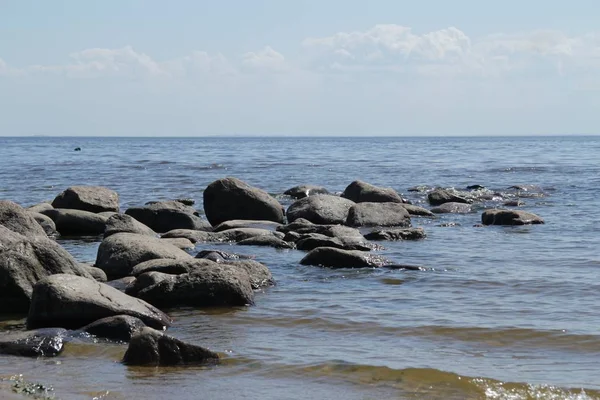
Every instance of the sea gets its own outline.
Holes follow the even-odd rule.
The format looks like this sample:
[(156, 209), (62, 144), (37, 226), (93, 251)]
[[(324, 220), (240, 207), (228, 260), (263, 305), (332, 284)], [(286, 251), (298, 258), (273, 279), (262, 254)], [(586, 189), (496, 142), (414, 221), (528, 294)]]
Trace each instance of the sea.
[[(0, 137), (0, 197), (27, 206), (51, 199), (71, 185), (102, 185), (118, 191), (122, 210), (156, 200), (191, 198), (202, 215), (203, 189), (214, 180), (232, 175), (273, 195), (286, 207), (294, 202), (282, 192), (299, 184), (320, 185), (337, 194), (356, 179), (395, 189), (415, 205), (428, 207), (425, 189), (437, 187), (461, 189), (478, 184), (497, 194), (507, 193), (524, 204), (518, 208), (542, 216), (546, 224), (530, 226), (481, 226), (482, 210), (503, 204), (494, 200), (476, 204), (468, 214), (441, 214), (434, 218), (412, 217), (412, 226), (424, 228), (428, 238), (418, 241), (383, 242), (378, 253), (398, 263), (422, 266), (418, 271), (375, 269), (333, 269), (299, 265), (305, 252), (228, 244), (199, 244), (194, 251), (214, 248), (252, 256), (269, 267), (278, 285), (257, 292), (255, 306), (219, 309), (178, 308), (166, 311), (175, 319), (168, 333), (184, 341), (208, 347), (224, 356), (221, 365), (166, 368), (124, 366), (120, 361), (126, 349), (126, 344), (74, 340), (59, 357), (34, 359), (0, 355), (0, 397), (7, 396), (19, 379), (42, 384), (55, 399), (494, 399), (600, 399), (600, 137), (587, 136), (541, 137), (204, 137), (188, 138)], [(100, 238), (57, 240), (80, 262), (94, 262)], [(9, 315), (11, 310), (1, 309), (0, 330), (23, 329), (24, 316)], [(514, 190), (514, 185), (535, 185), (536, 190)]]

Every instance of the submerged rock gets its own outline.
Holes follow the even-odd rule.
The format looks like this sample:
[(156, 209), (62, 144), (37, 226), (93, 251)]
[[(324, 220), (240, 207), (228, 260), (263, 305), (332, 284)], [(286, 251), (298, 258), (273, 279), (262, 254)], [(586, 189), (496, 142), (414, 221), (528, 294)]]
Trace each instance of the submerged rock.
[(300, 185), (289, 189), (284, 192), (284, 194), (292, 197), (296, 199), (299, 199), (307, 197), (318, 194), (330, 194), (330, 192), (325, 188), (321, 186), (309, 185)]
[(52, 205), (55, 208), (59, 208), (81, 210), (96, 213), (107, 211), (119, 212), (119, 195), (114, 191), (105, 187), (93, 186), (72, 186), (61, 193), (53, 200)]
[(21, 332), (14, 332), (0, 335), (0, 354), (4, 354), (28, 357), (51, 357), (59, 355), (63, 351), (64, 345), (64, 339), (67, 334), (67, 330), (60, 328), (48, 328)]
[(320, 247), (309, 252), (300, 262), (302, 265), (314, 265), (332, 268), (374, 268), (394, 264), (381, 256), (367, 252), (352, 250), (345, 250), (328, 247)]
[(544, 224), (544, 220), (535, 214), (519, 210), (513, 210), (491, 209), (483, 212), (482, 217), (482, 224), (487, 225), (516, 225), (539, 224)]
[(356, 180), (349, 185), (340, 196), (351, 200), (356, 203), (368, 202), (373, 203), (389, 202), (398, 203), (405, 203), (401, 196), (392, 188), (380, 187), (358, 180)]
[(287, 220), (291, 223), (300, 218), (305, 219), (315, 224), (343, 224), (346, 222), (350, 208), (356, 204), (352, 201), (341, 197), (330, 195), (316, 195), (298, 200), (291, 205), (287, 211)]

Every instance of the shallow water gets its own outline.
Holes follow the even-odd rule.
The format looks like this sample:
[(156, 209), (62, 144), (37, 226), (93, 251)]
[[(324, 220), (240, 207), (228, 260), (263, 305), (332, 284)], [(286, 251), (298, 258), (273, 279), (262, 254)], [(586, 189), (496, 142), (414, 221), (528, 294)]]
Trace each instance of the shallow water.
[[(0, 197), (28, 205), (52, 198), (66, 187), (77, 184), (99, 184), (118, 190), (123, 209), (152, 200), (185, 197), (195, 198), (201, 211), (203, 187), (219, 177), (235, 176), (270, 192), (288, 206), (291, 201), (280, 193), (300, 183), (320, 184), (339, 193), (355, 178), (394, 188), (416, 204), (424, 205), (424, 194), (407, 191), (416, 185), (465, 187), (477, 183), (499, 192), (514, 184), (535, 184), (544, 188), (544, 197), (529, 197), (527, 192), (518, 193), (527, 210), (544, 217), (546, 225), (526, 227), (479, 227), (481, 208), (467, 215), (443, 215), (435, 219), (413, 218), (413, 226), (423, 226), (428, 236), (424, 241), (385, 242), (381, 254), (397, 262), (425, 266), (424, 271), (331, 270), (299, 265), (304, 252), (226, 245), (199, 245), (196, 250), (218, 247), (244, 254), (251, 254), (270, 267), (279, 285), (259, 293), (254, 307), (222, 310), (169, 309), (175, 321), (170, 333), (184, 340), (210, 347), (224, 355), (223, 365), (206, 368), (130, 368), (118, 363), (125, 350), (124, 345), (71, 342), (59, 358), (34, 360), (0, 356), (0, 377), (23, 374), (26, 379), (53, 385), (57, 396), (63, 399), (195, 398), (243, 398), (454, 399), (600, 399), (600, 284), (598, 279), (600, 231), (597, 225), (600, 137), (556, 137), (548, 138), (176, 138), (0, 138)], [(92, 241), (63, 240), (59, 241), (81, 261), (94, 261), (98, 243)], [(439, 226), (450, 221), (460, 225), (449, 227)]]

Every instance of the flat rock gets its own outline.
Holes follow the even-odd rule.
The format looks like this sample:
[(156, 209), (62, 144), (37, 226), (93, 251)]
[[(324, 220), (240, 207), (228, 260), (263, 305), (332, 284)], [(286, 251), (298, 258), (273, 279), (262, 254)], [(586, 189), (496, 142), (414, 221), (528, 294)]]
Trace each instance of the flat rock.
[(328, 247), (319, 247), (309, 252), (300, 262), (302, 265), (313, 265), (331, 268), (373, 268), (393, 264), (393, 263), (381, 256), (366, 252), (354, 250), (346, 250)]
[(235, 228), (222, 231), (214, 234), (217, 241), (224, 242), (240, 242), (240, 241), (261, 236), (266, 236), (273, 237), (281, 239), (284, 237), (284, 234), (280, 232), (271, 230), (255, 228)]
[(409, 227), (411, 223), (410, 215), (406, 209), (401, 204), (388, 202), (384, 203), (362, 202), (355, 205), (350, 208), (346, 223), (347, 225), (356, 227), (365, 226), (378, 226), (385, 227), (390, 226)]
[(219, 241), (219, 235), (212, 232), (202, 231), (187, 229), (175, 229), (165, 233), (160, 236), (164, 239), (175, 238), (185, 238), (189, 240), (193, 243), (204, 242), (214, 242)]
[(0, 354), (4, 354), (28, 357), (51, 357), (59, 355), (62, 351), (64, 347), (64, 339), (67, 334), (67, 330), (60, 328), (44, 328), (46, 329), (31, 330), (29, 331), (4, 333), (0, 334)]
[(260, 235), (262, 236), (257, 236), (248, 238), (237, 242), (237, 245), (244, 246), (253, 246), (272, 247), (278, 249), (290, 249), (295, 248), (294, 244), (287, 242), (282, 239), (278, 237), (265, 235)]
[(254, 228), (270, 230), (275, 230), (283, 225), (279, 223), (271, 221), (251, 220), (229, 220), (231, 221), (226, 221), (219, 224), (213, 228), (213, 232), (220, 232), (226, 230), (240, 228)]
[(105, 238), (117, 233), (132, 233), (149, 236), (156, 237), (159, 235), (150, 228), (129, 215), (125, 214), (114, 214), (106, 220), (104, 235)]
[(118, 315), (115, 316), (103, 318), (85, 326), (81, 330), (97, 337), (112, 340), (125, 342), (129, 342), (133, 335), (146, 327), (143, 321), (139, 318), (128, 315)]
[(107, 218), (98, 214), (87, 211), (72, 209), (53, 209), (42, 212), (53, 220), (59, 233), (64, 236), (94, 236), (101, 235), (105, 232)]
[(365, 235), (365, 238), (369, 240), (380, 241), (416, 240), (423, 239), (427, 236), (423, 228), (405, 228), (403, 229), (381, 229), (375, 230)]
[(129, 215), (156, 232), (162, 233), (177, 229), (206, 230), (212, 229), (209, 224), (200, 218), (198, 212), (193, 208), (176, 201), (162, 201), (151, 203), (142, 207), (133, 207), (126, 210), (125, 214)]
[(119, 212), (119, 195), (114, 191), (105, 187), (93, 186), (72, 186), (61, 193), (53, 200), (52, 205), (55, 208), (60, 208), (81, 210), (96, 213), (107, 211)]
[(379, 187), (360, 180), (356, 180), (349, 185), (344, 191), (341, 196), (357, 203), (368, 202), (374, 203), (379, 202), (389, 203), (387, 202), (401, 203), (405, 202), (399, 194), (394, 189), (385, 187)]
[(11, 201), (5, 200), (0, 200), (0, 224), (13, 231), (27, 237), (47, 237), (45, 231), (32, 215), (19, 205)]
[(455, 202), (447, 202), (431, 209), (432, 212), (437, 214), (446, 213), (456, 213), (463, 214), (473, 212), (471, 204)]
[(319, 194), (330, 194), (330, 192), (325, 188), (321, 186), (311, 185), (300, 185), (291, 188), (285, 191), (284, 194), (294, 198), (299, 199)]
[(411, 204), (403, 203), (402, 205), (408, 212), (411, 216), (433, 217), (434, 215), (431, 211), (425, 208)]
[(350, 208), (356, 204), (352, 201), (341, 197), (330, 195), (315, 195), (295, 201), (287, 210), (287, 220), (291, 223), (300, 218), (305, 219), (315, 224), (343, 224), (346, 222)]
[(544, 224), (544, 220), (542, 218), (535, 214), (519, 210), (513, 210), (491, 209), (483, 212), (482, 217), (482, 224), (487, 225), (517, 225), (540, 224)]

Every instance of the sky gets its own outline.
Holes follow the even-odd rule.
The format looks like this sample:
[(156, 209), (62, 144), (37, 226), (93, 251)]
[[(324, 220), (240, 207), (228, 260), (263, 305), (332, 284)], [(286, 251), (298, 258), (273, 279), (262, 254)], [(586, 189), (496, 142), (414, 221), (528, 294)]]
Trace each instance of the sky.
[(188, 0), (157, 1), (127, 0), (82, 1), (78, 0), (0, 0), (0, 135), (113, 136), (242, 136), (258, 135), (297, 136), (327, 135), (356, 136), (585, 135), (600, 134), (600, 2), (596, 0), (553, 1), (397, 0), (222, 0), (218, 1)]

